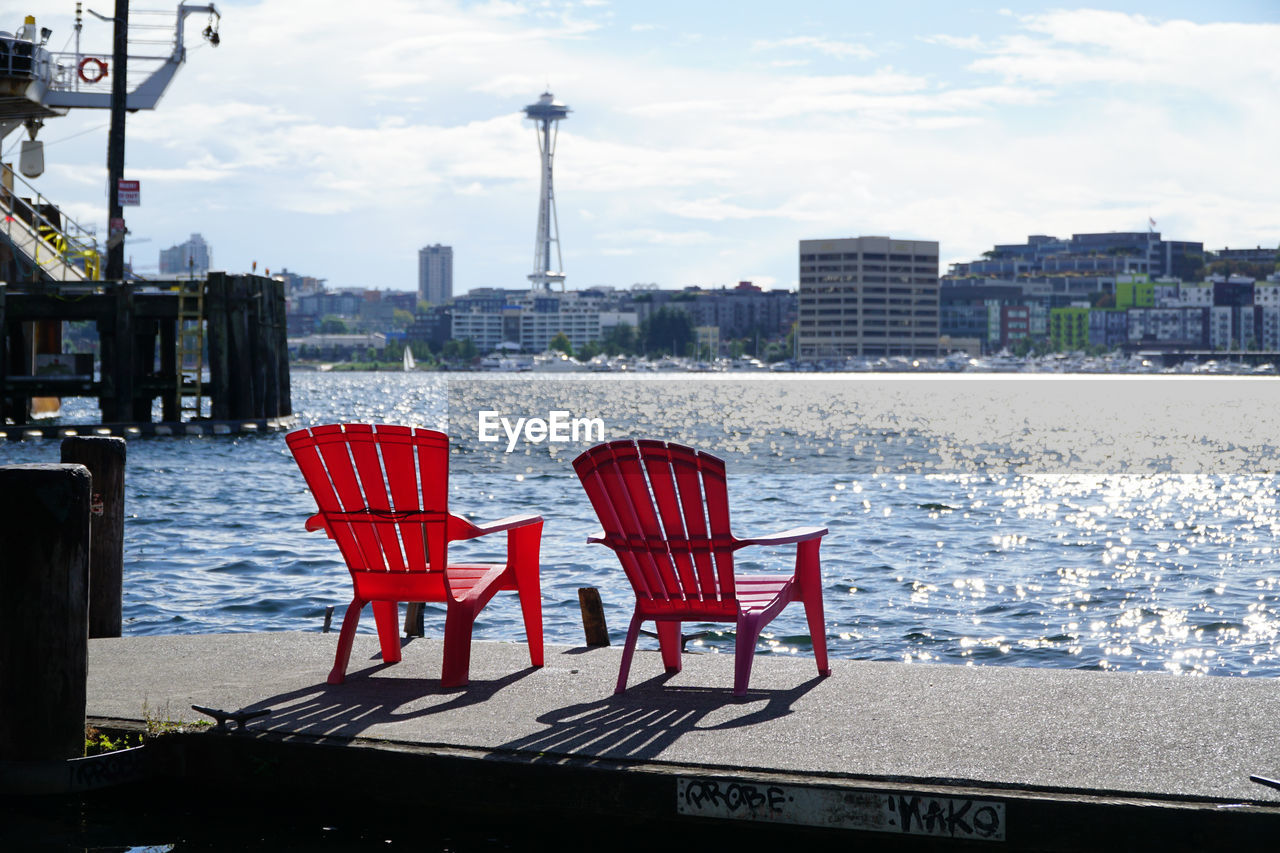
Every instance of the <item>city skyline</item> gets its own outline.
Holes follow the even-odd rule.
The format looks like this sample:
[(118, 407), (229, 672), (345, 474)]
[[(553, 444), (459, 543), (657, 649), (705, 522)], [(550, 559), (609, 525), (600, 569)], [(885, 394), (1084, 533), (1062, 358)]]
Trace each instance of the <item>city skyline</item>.
[[(940, 241), (940, 268), (1030, 234), (1141, 230), (1152, 218), (1167, 238), (1203, 241), (1206, 248), (1272, 245), (1280, 238), (1280, 214), (1270, 194), (1280, 168), (1269, 151), (1280, 125), (1273, 103), (1280, 74), (1267, 60), (1280, 30), (1274, 3), (1097, 3), (1053, 12), (1047, 3), (973, 9), (926, 2), (906, 9), (830, 9), (814, 4), (740, 6), (606, 3), (366, 4), (369, 39), (352, 39), (348, 6), (335, 2), (220, 3), (222, 45), (195, 47), (156, 112), (130, 115), (126, 177), (142, 181), (143, 206), (125, 210), (135, 243), (125, 251), (143, 271), (159, 246), (176, 244), (197, 230), (218, 248), (218, 264), (233, 272), (290, 267), (327, 279), (332, 287), (416, 288), (416, 249), (434, 241), (455, 247), (455, 291), (522, 285), (536, 226), (539, 174), (533, 127), (520, 112), (546, 88), (575, 108), (557, 147), (556, 188), (568, 288), (653, 282), (671, 288), (751, 280), (765, 287), (797, 287), (797, 241), (881, 234)], [(48, 168), (35, 187), (74, 217), (105, 232), (105, 113), (86, 110), (49, 121), (41, 132)], [(4, 0), (0, 27), (13, 28), (29, 12), (54, 31), (49, 47), (61, 50), (72, 35), (72, 3), (44, 2), (34, 9)], [(109, 50), (110, 27), (86, 19), (83, 49)], [(343, 63), (315, 63), (315, 55), (349, 57)], [(6, 161), (23, 133), (7, 138)]]

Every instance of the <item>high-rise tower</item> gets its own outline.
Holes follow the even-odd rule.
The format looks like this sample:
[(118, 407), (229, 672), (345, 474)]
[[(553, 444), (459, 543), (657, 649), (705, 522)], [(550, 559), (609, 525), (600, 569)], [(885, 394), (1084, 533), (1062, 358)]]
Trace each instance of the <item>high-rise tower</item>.
[(418, 299), (434, 305), (440, 305), (450, 300), (453, 296), (452, 273), (453, 247), (436, 244), (419, 249), (419, 274)]
[[(555, 100), (551, 92), (544, 92), (536, 103), (524, 108), (525, 116), (535, 122), (541, 159), (541, 179), (538, 224), (535, 251), (534, 271), (528, 277), (535, 291), (548, 291), (552, 282), (560, 282), (562, 289), (565, 277), (562, 267), (553, 185), (553, 161), (559, 121), (566, 118), (571, 109)], [(554, 242), (556, 253), (553, 267), (551, 247)]]

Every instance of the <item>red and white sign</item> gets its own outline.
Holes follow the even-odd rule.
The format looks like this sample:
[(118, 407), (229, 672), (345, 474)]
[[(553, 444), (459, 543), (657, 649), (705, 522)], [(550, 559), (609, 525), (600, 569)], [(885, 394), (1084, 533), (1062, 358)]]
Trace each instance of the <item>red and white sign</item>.
[(120, 179), (118, 183), (118, 204), (122, 206), (136, 206), (140, 205), (140, 182), (137, 180), (130, 180)]

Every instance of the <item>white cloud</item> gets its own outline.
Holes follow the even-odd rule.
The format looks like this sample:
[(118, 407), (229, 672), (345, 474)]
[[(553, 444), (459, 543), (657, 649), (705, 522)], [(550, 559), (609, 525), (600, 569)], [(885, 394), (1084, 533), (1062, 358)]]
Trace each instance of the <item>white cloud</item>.
[(875, 56), (876, 52), (862, 44), (809, 36), (799, 36), (773, 40), (759, 40), (753, 43), (752, 48), (758, 50), (771, 50), (791, 48), (798, 48), (810, 50), (840, 59), (869, 59)]

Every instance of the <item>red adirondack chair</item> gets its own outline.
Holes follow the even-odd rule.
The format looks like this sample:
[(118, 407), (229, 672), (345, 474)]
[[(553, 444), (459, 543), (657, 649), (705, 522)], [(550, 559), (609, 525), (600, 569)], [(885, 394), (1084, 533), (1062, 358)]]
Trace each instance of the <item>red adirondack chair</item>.
[[(442, 602), (447, 605), (441, 683), (448, 688), (468, 683), (472, 627), (477, 614), (499, 590), (515, 590), (519, 595), (532, 665), (544, 665), (538, 557), (543, 519), (534, 514), (513, 516), (486, 524), (475, 524), (448, 511), (448, 437), (441, 432), (391, 425), (344, 424), (319, 426), (290, 433), (286, 441), (320, 509), (305, 522), (307, 531), (322, 529), (336, 542), (352, 576), (354, 595), (343, 620), (335, 662), (327, 682), (342, 683), (363, 604), (371, 601), (384, 663), (401, 660), (397, 602)], [(507, 561), (503, 564), (448, 564), (447, 543), (476, 537), (507, 530)]]
[[(739, 538), (731, 533), (724, 461), (686, 446), (650, 440), (622, 440), (595, 446), (575, 459), (573, 465), (604, 529), (587, 541), (607, 545), (615, 552), (636, 594), (636, 605), (627, 636), (615, 694), (624, 691), (641, 623), (655, 620), (664, 665), (669, 673), (680, 671), (682, 621), (736, 622), (734, 695), (746, 693), (759, 632), (789, 603), (798, 600), (804, 604), (819, 675), (829, 676), (826, 645), (819, 553), (820, 540), (828, 531), (823, 527), (802, 527), (763, 537)], [(734, 575), (734, 553), (745, 546), (797, 544), (796, 567), (791, 575)]]

